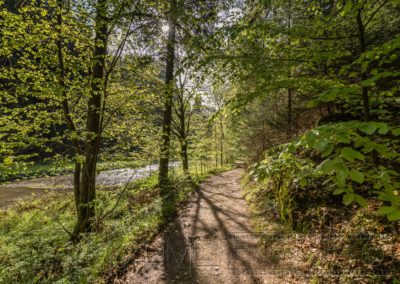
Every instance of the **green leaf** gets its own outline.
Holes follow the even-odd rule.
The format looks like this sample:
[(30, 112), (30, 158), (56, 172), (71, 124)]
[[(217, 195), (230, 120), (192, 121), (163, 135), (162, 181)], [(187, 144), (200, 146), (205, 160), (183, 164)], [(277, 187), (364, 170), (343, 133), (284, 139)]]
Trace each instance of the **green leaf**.
[(355, 200), (359, 205), (363, 207), (367, 207), (367, 201), (361, 196), (357, 194), (355, 194)]
[(388, 133), (390, 129), (388, 125), (386, 123), (382, 124), (379, 128), (378, 133), (382, 135), (384, 135)]
[(381, 207), (376, 211), (380, 214), (386, 214), (384, 215), (389, 214), (394, 212), (399, 209), (397, 207), (387, 206), (383, 206)]
[(321, 171), (325, 174), (328, 174), (332, 172), (334, 168), (335, 160), (329, 159), (325, 159), (316, 169), (317, 171)]
[(324, 158), (328, 156), (332, 153), (334, 149), (333, 145), (329, 145), (328, 148), (327, 148), (321, 153), (321, 157)]
[(329, 144), (329, 141), (326, 139), (321, 139), (315, 143), (314, 148), (319, 152), (321, 152), (325, 150)]
[(379, 179), (382, 181), (386, 182), (390, 182), (391, 178), (390, 174), (387, 170), (383, 170), (379, 175)]
[(400, 128), (397, 128), (392, 130), (392, 134), (395, 136), (399, 136), (400, 134)]
[(349, 205), (351, 203), (355, 200), (355, 194), (353, 193), (345, 193), (347, 194), (343, 195), (343, 202), (345, 205)]
[(373, 79), (367, 79), (369, 80), (365, 80), (360, 83), (361, 86), (364, 87), (374, 87), (376, 84)]
[(350, 176), (351, 180), (352, 180), (360, 184), (362, 184), (364, 182), (365, 178), (364, 174), (357, 170), (353, 169), (350, 172)]
[(387, 217), (389, 221), (395, 221), (400, 220), (400, 208), (397, 208), (396, 211), (393, 212), (389, 214), (387, 214)]
[(342, 17), (346, 15), (351, 9), (353, 6), (351, 1), (347, 1), (346, 4), (340, 13), (340, 17), (341, 15)]
[(312, 131), (308, 131), (303, 137), (305, 143), (311, 148), (313, 148), (315, 143), (317, 139), (317, 135)]
[(365, 160), (365, 156), (358, 151), (351, 149), (353, 148), (346, 147), (341, 150), (341, 154), (343, 157), (344, 158), (349, 161), (352, 162), (356, 159), (363, 160), (363, 161)]
[(292, 142), (288, 147), (288, 151), (291, 153), (295, 153), (296, 151), (296, 145), (295, 147), (294, 142)]
[(338, 158), (337, 158), (333, 160), (336, 161), (337, 161), (334, 165), (334, 170), (336, 173), (334, 180), (338, 186), (343, 186), (345, 185), (345, 182), (349, 174), (349, 170), (347, 166), (344, 163), (342, 159)]
[(368, 123), (359, 128), (361, 131), (369, 135), (372, 135), (378, 128), (376, 124), (372, 123)]
[(339, 195), (347, 191), (346, 190), (345, 188), (337, 188), (333, 193), (333, 195)]

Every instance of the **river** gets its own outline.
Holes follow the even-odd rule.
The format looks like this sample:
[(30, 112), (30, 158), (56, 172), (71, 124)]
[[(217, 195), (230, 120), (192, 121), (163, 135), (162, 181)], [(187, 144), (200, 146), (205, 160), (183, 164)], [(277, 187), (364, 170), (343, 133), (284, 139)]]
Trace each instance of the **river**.
[[(73, 175), (67, 175), (65, 176), (46, 177), (27, 180), (13, 182), (5, 184), (0, 184), (0, 209), (6, 209), (21, 200), (38, 197), (51, 192), (57, 192), (62, 193), (69, 192), (73, 192)], [(150, 165), (139, 168), (126, 168), (103, 171), (99, 173), (96, 180), (96, 184), (101, 188), (120, 186), (133, 181), (136, 180), (148, 177), (158, 170), (158, 165)], [(176, 167), (179, 163), (170, 163), (170, 167)]]

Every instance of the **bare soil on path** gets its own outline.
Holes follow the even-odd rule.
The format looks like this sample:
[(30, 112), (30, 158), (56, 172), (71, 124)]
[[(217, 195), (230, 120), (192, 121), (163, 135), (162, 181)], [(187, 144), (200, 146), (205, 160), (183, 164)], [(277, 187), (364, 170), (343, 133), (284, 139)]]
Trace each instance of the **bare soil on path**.
[(202, 183), (200, 189), (179, 215), (159, 237), (150, 245), (146, 248), (144, 253), (133, 262), (126, 270), (123, 276), (114, 280), (114, 283), (136, 283), (140, 284), (177, 283), (199, 283), (203, 284), (226, 283), (298, 283), (287, 274), (277, 273), (276, 266), (271, 256), (262, 255), (259, 248), (257, 237), (252, 231), (247, 203), (242, 197), (242, 190), (240, 184), (241, 170), (234, 170), (213, 176)]

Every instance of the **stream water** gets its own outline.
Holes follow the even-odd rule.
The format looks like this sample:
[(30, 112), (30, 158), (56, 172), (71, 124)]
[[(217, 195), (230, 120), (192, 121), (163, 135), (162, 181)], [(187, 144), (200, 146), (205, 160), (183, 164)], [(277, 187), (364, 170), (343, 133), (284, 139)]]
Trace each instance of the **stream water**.
[[(46, 177), (20, 181), (13, 182), (5, 184), (0, 184), (0, 209), (6, 209), (18, 201), (33, 197), (38, 197), (51, 192), (57, 192), (62, 193), (69, 192), (73, 192), (73, 176), (71, 175), (64, 176)], [(104, 171), (99, 173), (96, 180), (96, 184), (104, 188), (115, 186), (120, 186), (138, 179), (145, 178), (155, 173), (158, 169), (158, 165), (149, 165), (141, 168), (127, 168), (110, 170)], [(170, 167), (176, 167), (179, 163), (170, 163)]]

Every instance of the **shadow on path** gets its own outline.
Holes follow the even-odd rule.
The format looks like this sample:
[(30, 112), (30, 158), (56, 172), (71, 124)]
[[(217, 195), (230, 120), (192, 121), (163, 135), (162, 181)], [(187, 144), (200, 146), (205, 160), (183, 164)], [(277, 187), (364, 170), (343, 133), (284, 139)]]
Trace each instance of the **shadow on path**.
[(124, 279), (116, 283), (202, 283), (206, 284), (235, 283), (289, 283), (275, 277), (273, 271), (274, 263), (259, 253), (258, 239), (252, 232), (246, 203), (242, 196), (239, 180), (241, 174), (241, 170), (234, 170), (210, 178), (201, 184), (201, 188), (179, 217), (172, 223), (161, 237), (154, 242), (152, 252), (148, 253), (144, 263), (141, 267), (137, 266), (126, 274)]

